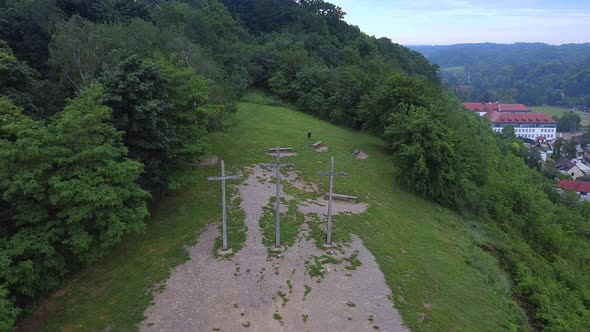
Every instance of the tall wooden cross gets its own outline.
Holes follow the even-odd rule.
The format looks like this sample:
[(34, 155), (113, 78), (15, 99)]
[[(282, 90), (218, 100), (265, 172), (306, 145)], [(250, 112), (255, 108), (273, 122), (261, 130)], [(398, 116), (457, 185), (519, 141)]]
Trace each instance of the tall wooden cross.
[(280, 168), (291, 168), (295, 166), (292, 164), (281, 164), (280, 159), (280, 153), (281, 149), (280, 146), (277, 146), (276, 149), (270, 149), (276, 152), (276, 164), (269, 164), (268, 166), (275, 168), (276, 186), (276, 211), (275, 234), (275, 247), (279, 249), (281, 245), (280, 236), (280, 175), (281, 177)]
[(221, 177), (207, 177), (207, 180), (212, 181), (221, 181), (222, 185), (222, 244), (222, 250), (224, 251), (228, 250), (227, 237), (226, 205), (225, 182), (227, 180), (233, 180), (240, 179), (240, 176), (226, 176), (225, 173), (224, 161), (221, 159)]
[(326, 241), (326, 245), (331, 245), (332, 240), (332, 236), (331, 232), (332, 228), (332, 212), (333, 190), (333, 182), (335, 176), (347, 176), (348, 174), (344, 172), (335, 172), (334, 167), (334, 157), (331, 157), (331, 165), (330, 172), (317, 172), (316, 175), (323, 176), (329, 176), (330, 178), (329, 192), (327, 225), (326, 232), (327, 230)]

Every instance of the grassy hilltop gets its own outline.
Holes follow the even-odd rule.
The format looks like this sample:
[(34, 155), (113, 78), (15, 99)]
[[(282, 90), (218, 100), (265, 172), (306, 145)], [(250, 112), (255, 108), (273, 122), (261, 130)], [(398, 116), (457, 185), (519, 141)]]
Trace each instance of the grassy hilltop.
[[(330, 156), (336, 157), (336, 170), (348, 172), (350, 176), (336, 179), (337, 192), (357, 195), (370, 206), (366, 214), (334, 216), (334, 237), (336, 241), (350, 233), (358, 234), (376, 258), (394, 295), (393, 301), (401, 313), (405, 324), (414, 330), (494, 331), (526, 327), (523, 313), (511, 297), (509, 283), (493, 258), (475, 244), (483, 235), (449, 210), (396, 187), (388, 147), (376, 137), (338, 127), (283, 107), (244, 102), (239, 105), (238, 124), (227, 133), (215, 134), (212, 138), (214, 149), (232, 173), (252, 164), (273, 161), (264, 152), (269, 147), (278, 145), (293, 147), (299, 155), (289, 160), (305, 180), (319, 183), (321, 190), (327, 190), (327, 179), (315, 176), (315, 171), (327, 171)], [(153, 211), (144, 234), (127, 238), (106, 257), (73, 278), (66, 287), (56, 292), (40, 305), (37, 312), (28, 323), (36, 322), (45, 330), (101, 330), (109, 327), (115, 330), (136, 329), (155, 291), (170, 274), (170, 270), (189, 258), (184, 246), (193, 244), (205, 226), (220, 219), (220, 192), (218, 184), (207, 183), (205, 177), (219, 174), (218, 166), (194, 168), (194, 184), (159, 202)], [(230, 226), (229, 235), (231, 248), (239, 248), (244, 237), (239, 210), (233, 205), (229, 220)], [(320, 139), (329, 147), (328, 153), (316, 153), (309, 145)], [(360, 148), (370, 156), (365, 160), (357, 160), (351, 153), (354, 148)], [(308, 129), (314, 133), (311, 141), (305, 137)]]

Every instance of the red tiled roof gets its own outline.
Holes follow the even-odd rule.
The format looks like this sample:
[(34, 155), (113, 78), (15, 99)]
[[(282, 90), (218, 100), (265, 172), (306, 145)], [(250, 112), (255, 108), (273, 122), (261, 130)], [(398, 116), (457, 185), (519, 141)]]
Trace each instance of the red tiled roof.
[(530, 112), (530, 109), (526, 106), (522, 104), (505, 104), (491, 103), (471, 102), (467, 102), (462, 105), (468, 110), (483, 112), (484, 111), (488, 111), (513, 112)]
[(528, 113), (508, 114), (500, 112), (494, 111), (489, 112), (484, 115), (493, 123), (513, 124), (526, 123), (547, 123), (556, 124), (555, 120), (549, 116), (543, 113)]
[(487, 112), (493, 110), (499, 110), (498, 105), (499, 104), (493, 103), (489, 103), (471, 102), (467, 102), (462, 105), (468, 110), (482, 112)]
[(512, 111), (525, 111), (530, 112), (530, 109), (526, 106), (522, 104), (501, 104), (500, 103), (499, 108), (501, 112)]
[(590, 193), (590, 182), (581, 181), (567, 180), (562, 180), (557, 183), (557, 184), (560, 188), (565, 189), (572, 189), (578, 192)]

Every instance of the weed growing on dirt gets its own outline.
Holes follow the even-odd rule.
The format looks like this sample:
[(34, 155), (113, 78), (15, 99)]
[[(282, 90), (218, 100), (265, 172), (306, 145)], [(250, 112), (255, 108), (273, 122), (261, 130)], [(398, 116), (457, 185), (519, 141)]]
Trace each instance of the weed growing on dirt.
[(279, 290), (277, 293), (280, 298), (281, 298), (282, 302), (282, 307), (285, 308), (286, 304), (288, 301), (289, 300), (286, 294)]
[[(226, 197), (227, 209), (227, 229), (228, 247), (232, 249), (232, 253), (223, 255), (223, 259), (229, 259), (243, 247), (246, 239), (246, 234), (245, 215), (242, 209), (240, 208), (241, 200), (237, 186), (233, 186), (228, 183), (227, 188), (232, 188), (227, 191), (231, 193)], [(214, 247), (214, 254), (219, 258), (218, 252), (222, 247), (222, 240), (221, 236), (222, 232), (222, 226), (220, 221), (219, 223), (219, 232), (220, 236), (216, 239)], [(221, 204), (219, 204), (219, 211), (221, 215)]]
[(360, 265), (361, 267), (362, 263), (358, 258), (358, 251), (356, 251), (349, 257), (347, 257), (343, 259), (351, 264), (345, 267), (345, 269), (350, 270), (356, 270)]
[(312, 291), (312, 287), (306, 284), (304, 286), (304, 291), (303, 300), (304, 302), (308, 294)]
[[(281, 245), (288, 248), (294, 244), (300, 231), (300, 227), (304, 220), (304, 216), (296, 208), (291, 202), (287, 202), (282, 199), (281, 203), (283, 207), (287, 207), (288, 211), (285, 213), (281, 213)], [(276, 211), (275, 205), (277, 199), (273, 197), (268, 205), (263, 210), (263, 215), (259, 222), (261, 228), (263, 233), (263, 244), (268, 248), (270, 256), (277, 256), (280, 254), (271, 250), (275, 243)]]

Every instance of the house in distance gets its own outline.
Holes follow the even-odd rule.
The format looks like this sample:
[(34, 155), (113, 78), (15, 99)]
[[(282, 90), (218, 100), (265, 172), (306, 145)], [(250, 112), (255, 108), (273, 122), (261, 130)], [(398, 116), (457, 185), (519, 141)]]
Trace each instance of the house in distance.
[(543, 113), (533, 113), (527, 106), (520, 104), (482, 103), (463, 103), (464, 108), (471, 111), (476, 112), (481, 116), (486, 117), (491, 123), (493, 131), (501, 132), (504, 127), (511, 126), (514, 128), (515, 134), (518, 137), (541, 141), (551, 142), (556, 139), (556, 134), (557, 122), (549, 116)]

